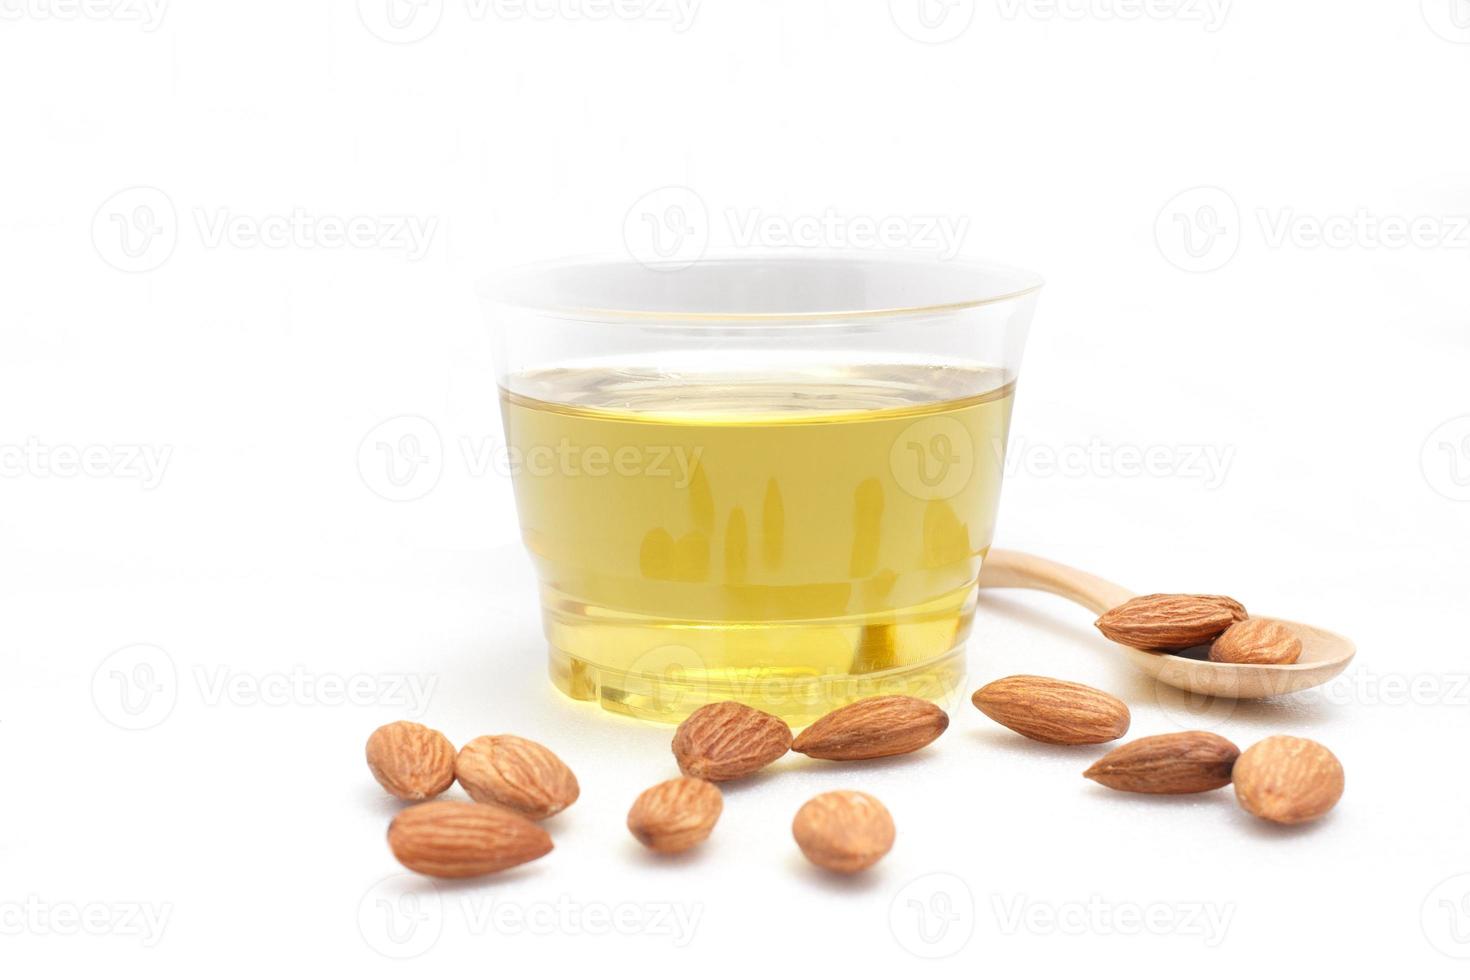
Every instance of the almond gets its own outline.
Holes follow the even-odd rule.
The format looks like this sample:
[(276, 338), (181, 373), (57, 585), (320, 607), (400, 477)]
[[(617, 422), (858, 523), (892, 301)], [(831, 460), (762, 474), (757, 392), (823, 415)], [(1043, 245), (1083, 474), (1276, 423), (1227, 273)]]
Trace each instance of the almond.
[(993, 720), (1031, 739), (1052, 744), (1094, 744), (1113, 740), (1127, 733), (1131, 716), (1126, 704), (1111, 695), (1081, 684), (1032, 675), (1016, 675), (995, 681), (976, 691), (971, 697), (974, 705)]
[(1244, 809), (1258, 817), (1281, 824), (1297, 824), (1318, 818), (1331, 809), (1342, 795), (1344, 788), (1344, 771), (1340, 762), (1327, 748), (1312, 740), (1279, 734), (1260, 741), (1241, 754), (1234, 767), (1233, 780), (1238, 801)]
[(477, 802), (503, 806), (533, 820), (544, 819), (569, 807), (579, 797), (579, 786), (575, 775), (552, 751), (539, 743), (512, 735), (478, 737), (462, 747), (455, 761), (455, 775), (468, 794)]
[(551, 837), (539, 826), (503, 808), (481, 804), (455, 801), (435, 801), (410, 807), (398, 814), (389, 826), (388, 841), (394, 856), (407, 868), (428, 875), (447, 878), (473, 877), (502, 870), (539, 858), (553, 849)]
[(1269, 619), (1248, 618), (1230, 626), (1211, 645), (1209, 659), (1216, 662), (1279, 665), (1296, 663), (1302, 651), (1302, 642), (1294, 632), (1281, 622)]
[(450, 786), (454, 779), (454, 747), (443, 734), (424, 725), (408, 721), (397, 721), (377, 728), (370, 736), (366, 745), (366, 760), (375, 778), (382, 787), (398, 799), (414, 802), (428, 799), (438, 795)]
[(1210, 642), (1234, 623), (1246, 619), (1246, 611), (1241, 604), (1226, 596), (1177, 594), (1155, 594), (1136, 597), (1103, 613), (1094, 624), (1110, 640), (1139, 649), (1177, 651)]
[(1158, 794), (1179, 794), (1203, 792), (1230, 784), (1232, 768), (1239, 753), (1237, 746), (1221, 736), (1199, 730), (1139, 738), (1117, 748), (1100, 759), (1084, 772), (1084, 776), (1112, 789), (1131, 792)]
[(922, 748), (936, 739), (948, 728), (948, 714), (930, 701), (904, 695), (891, 695), (866, 698), (830, 712), (802, 731), (792, 744), (792, 750), (814, 758), (832, 760), (863, 760), (905, 754)]
[(801, 807), (793, 821), (793, 836), (804, 855), (812, 862), (828, 870), (845, 874), (855, 873), (873, 865), (892, 848), (896, 833), (892, 817), (880, 801), (866, 793), (855, 791), (832, 791), (816, 796)]
[(700, 779), (684, 776), (657, 784), (639, 795), (628, 814), (627, 825), (632, 834), (647, 847), (660, 853), (673, 853), (685, 851), (708, 838), (722, 811), (723, 805), (721, 792), (713, 783)]
[(685, 775), (717, 782), (736, 779), (752, 774), (786, 753), (792, 744), (792, 731), (783, 720), (734, 701), (726, 701), (703, 706), (688, 716), (675, 733), (672, 748), (680, 769)]

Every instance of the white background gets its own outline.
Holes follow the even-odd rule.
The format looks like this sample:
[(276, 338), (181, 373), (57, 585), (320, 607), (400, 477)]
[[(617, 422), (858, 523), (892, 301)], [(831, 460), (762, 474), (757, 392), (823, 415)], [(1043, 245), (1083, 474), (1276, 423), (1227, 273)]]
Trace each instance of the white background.
[[(1099, 970), (1215, 976), (1347, 966), (1411, 976), (1451, 975), (1470, 954), (1470, 797), (1462, 753), (1470, 710), (1464, 605), (1470, 508), (1468, 4), (1463, 0), (1327, 3), (956, 0), (921, 21), (915, 1), (725, 0), (630, 7), (632, 19), (575, 8), (427, 0), (390, 22), (384, 2), (68, 6), (63, 0), (2, 0), (0, 128), (0, 446), (0, 961), (7, 976), (307, 973), (386, 977), (433, 969), (520, 976), (579, 970), (610, 976)], [(964, 227), (960, 252), (1037, 269), (1048, 277), (1020, 386), (998, 544), (1043, 553), (1140, 589), (1227, 591), (1260, 608), (1349, 633), (1361, 653), (1332, 688), (1263, 704), (1193, 704), (1132, 674), (1075, 608), (1045, 597), (986, 598), (971, 647), (971, 687), (1022, 670), (1104, 686), (1133, 705), (1133, 736), (1203, 726), (1245, 745), (1275, 731), (1321, 739), (1346, 765), (1347, 795), (1320, 825), (1278, 831), (1239, 812), (1229, 791), (1160, 801), (1113, 794), (1077, 776), (1098, 751), (1044, 748), (999, 729), (958, 698), (949, 734), (921, 756), (852, 770), (787, 758), (768, 777), (731, 789), (716, 836), (685, 860), (649, 860), (621, 827), (636, 791), (673, 773), (667, 730), (616, 720), (552, 692), (505, 478), (482, 464), (500, 436), (487, 339), (471, 283), (495, 265), (564, 254), (648, 247), (624, 230), (631, 212), (685, 220), (694, 247), (734, 247), (752, 215), (841, 247), (883, 218), (919, 248), (933, 219)], [(506, 730), (547, 741), (578, 771), (583, 800), (550, 823), (555, 852), (493, 882), (426, 889), (398, 873), (382, 837), (394, 808), (361, 764), (362, 741), (377, 724), (408, 714), (463, 740)], [(866, 877), (833, 883), (805, 865), (788, 837), (791, 814), (814, 792), (863, 787), (889, 803), (900, 832), (894, 851)], [(370, 446), (418, 434), (425, 461), (405, 502)], [(1162, 466), (1130, 475), (1115, 464), (1152, 447)], [(618, 915), (627, 933), (598, 934), (598, 914)], [(334, 243), (330, 225), (351, 219), (357, 239)], [(397, 682), (432, 684), (426, 704)]]

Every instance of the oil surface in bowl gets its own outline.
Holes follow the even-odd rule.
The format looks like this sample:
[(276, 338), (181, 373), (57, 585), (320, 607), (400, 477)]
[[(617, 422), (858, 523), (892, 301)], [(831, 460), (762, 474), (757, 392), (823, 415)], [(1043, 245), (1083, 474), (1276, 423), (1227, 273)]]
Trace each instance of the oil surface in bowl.
[(703, 703), (731, 698), (799, 722), (875, 692), (941, 697), (959, 680), (980, 561), (991, 540), (1014, 385), (994, 368), (894, 364), (718, 374), (600, 368), (564, 369), (512, 376), (500, 394), (523, 536), (539, 574), (553, 678), (567, 694), (640, 716), (675, 722)]

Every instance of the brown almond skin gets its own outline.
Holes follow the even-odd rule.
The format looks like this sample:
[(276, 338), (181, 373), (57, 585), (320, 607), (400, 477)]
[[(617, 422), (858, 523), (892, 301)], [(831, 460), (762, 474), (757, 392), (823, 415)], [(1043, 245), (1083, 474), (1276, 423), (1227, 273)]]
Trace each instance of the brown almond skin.
[(705, 780), (685, 776), (660, 783), (644, 791), (635, 801), (627, 817), (627, 826), (635, 838), (646, 847), (661, 853), (676, 853), (688, 850), (709, 837), (722, 812), (723, 804), (722, 794), (714, 784)]
[(1095, 625), (1108, 639), (1137, 649), (1175, 651), (1209, 643), (1234, 623), (1247, 618), (1246, 610), (1239, 602), (1226, 596), (1187, 594), (1152, 594), (1133, 598), (1105, 612), (1095, 621)]
[(1248, 618), (1230, 626), (1212, 643), (1209, 654), (1210, 661), (1229, 663), (1280, 665), (1297, 663), (1302, 651), (1302, 641), (1292, 630), (1277, 620)]
[(866, 698), (830, 712), (802, 731), (794, 740), (791, 750), (818, 759), (845, 761), (872, 759), (910, 753), (927, 746), (946, 730), (949, 724), (948, 714), (930, 701), (903, 695), (891, 695)]
[(1085, 771), (1084, 776), (1112, 789), (1129, 792), (1155, 794), (1183, 794), (1210, 791), (1231, 783), (1233, 765), (1240, 753), (1238, 747), (1223, 737), (1204, 731), (1189, 731), (1141, 738), (1115, 748)]
[(857, 791), (833, 791), (816, 796), (801, 807), (793, 821), (793, 835), (803, 854), (814, 864), (839, 874), (852, 874), (870, 867), (892, 848), (896, 834), (892, 817), (880, 801), (868, 794)]
[(373, 776), (384, 789), (398, 799), (411, 802), (423, 801), (439, 795), (454, 782), (454, 748), (442, 733), (415, 722), (397, 721), (377, 728), (370, 736), (366, 744), (366, 759)]
[(1332, 809), (1343, 793), (1345, 780), (1342, 764), (1326, 747), (1312, 740), (1279, 734), (1260, 741), (1241, 754), (1234, 767), (1233, 780), (1238, 802), (1248, 812), (1263, 819), (1281, 824), (1297, 824), (1317, 819)]
[(686, 775), (715, 782), (738, 779), (754, 773), (785, 754), (792, 744), (792, 734), (788, 725), (781, 719), (734, 701), (726, 701), (703, 706), (688, 716), (675, 733), (672, 748), (680, 769)]
[(1127, 705), (1113, 696), (1082, 684), (1032, 675), (1015, 675), (992, 682), (972, 694), (973, 705), (993, 720), (1031, 739), (1051, 744), (1076, 745), (1106, 743), (1127, 733), (1131, 719)]
[(468, 794), (477, 802), (502, 806), (533, 820), (545, 819), (569, 807), (579, 796), (579, 783), (569, 767), (549, 749), (539, 743), (512, 735), (480, 736), (466, 744), (455, 759), (455, 776)]
[(410, 807), (400, 812), (390, 824), (387, 835), (390, 848), (397, 860), (410, 870), (441, 878), (466, 878), (497, 872), (538, 858), (553, 850), (551, 838), (542, 828), (520, 816), (500, 807), (459, 801), (434, 801)]

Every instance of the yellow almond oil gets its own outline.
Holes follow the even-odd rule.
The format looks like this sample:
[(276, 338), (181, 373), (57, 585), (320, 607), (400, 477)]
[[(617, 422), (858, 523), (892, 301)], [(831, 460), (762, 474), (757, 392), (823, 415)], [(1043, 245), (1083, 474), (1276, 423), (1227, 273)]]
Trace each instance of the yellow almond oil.
[(687, 373), (664, 370), (569, 368), (511, 376), (502, 392), (503, 415), (523, 536), (540, 578), (552, 678), (566, 694), (640, 717), (675, 723), (701, 704), (732, 698), (800, 723), (858, 698), (886, 692), (945, 699), (960, 681), (980, 562), (991, 541), (1014, 387), (997, 368), (891, 364), (772, 372)]

